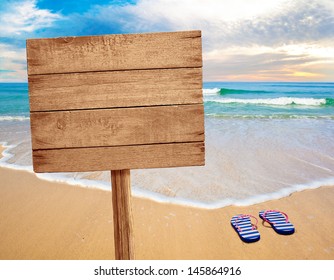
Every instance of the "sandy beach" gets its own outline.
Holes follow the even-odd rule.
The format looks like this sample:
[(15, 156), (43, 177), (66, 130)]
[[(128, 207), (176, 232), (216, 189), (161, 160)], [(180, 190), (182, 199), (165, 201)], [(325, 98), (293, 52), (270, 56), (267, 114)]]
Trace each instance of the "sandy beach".
[[(331, 216), (334, 208), (334, 187), (322, 187), (317, 189), (299, 192), (285, 198), (245, 207), (227, 207), (211, 210), (159, 203), (146, 199), (133, 197), (133, 205), (136, 259), (247, 259), (251, 260), (276, 259), (334, 259), (334, 221)], [(114, 259), (111, 192), (71, 186), (39, 179), (32, 173), (4, 168), (0, 168), (0, 259), (18, 260), (27, 259)], [(277, 234), (266, 224), (262, 224), (260, 218), (258, 226), (261, 237), (261, 241), (251, 244), (242, 243), (230, 224), (230, 218), (236, 214), (247, 213), (257, 216), (259, 211), (265, 209), (278, 209), (287, 213), (296, 228), (295, 235), (283, 236)]]

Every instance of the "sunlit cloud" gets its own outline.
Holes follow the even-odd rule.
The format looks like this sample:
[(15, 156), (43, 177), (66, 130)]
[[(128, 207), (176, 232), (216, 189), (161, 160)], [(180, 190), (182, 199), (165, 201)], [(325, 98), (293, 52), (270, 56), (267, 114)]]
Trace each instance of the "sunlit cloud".
[(205, 2), (201, 0), (144, 0), (138, 1), (137, 5), (129, 5), (126, 7), (127, 13), (135, 15), (139, 19), (145, 21), (147, 25), (151, 27), (162, 22), (168, 26), (168, 25), (179, 28), (181, 27), (188, 26), (204, 25), (211, 26), (224, 22), (253, 19), (258, 16), (268, 13), (280, 8), (285, 3), (290, 1), (284, 0), (274, 0), (270, 1), (264, 0), (255, 0), (251, 1), (239, 0), (229, 1), (231, 0), (222, 0), (218, 1), (214, 0), (206, 0)]
[(307, 72), (293, 72), (291, 75), (291, 76), (296, 77), (317, 77), (321, 76), (320, 74)]
[(264, 81), (299, 80), (319, 80), (324, 81), (329, 80), (329, 77), (333, 77), (334, 71), (334, 48), (330, 47), (313, 44), (299, 44), (295, 45), (285, 45), (277, 47), (256, 46), (242, 47), (234, 47), (206, 52), (204, 61), (206, 62), (205, 80), (242, 80), (246, 81), (259, 80)]
[[(112, 23), (120, 19), (121, 25), (132, 32), (155, 31), (168, 31), (190, 29), (201, 29), (203, 38), (204, 80), (275, 80), (296, 79), (305, 80), (312, 79), (333, 80), (334, 72), (326, 67), (326, 72), (314, 66), (333, 61), (333, 49), (328, 42), (334, 40), (334, 1), (324, 0), (282, 0), (272, 1), (252, 0), (219, 1), (183, 0), (143, 0), (134, 5), (127, 5), (123, 7), (103, 6), (96, 6), (91, 12)], [(115, 18), (116, 14), (120, 16)]]

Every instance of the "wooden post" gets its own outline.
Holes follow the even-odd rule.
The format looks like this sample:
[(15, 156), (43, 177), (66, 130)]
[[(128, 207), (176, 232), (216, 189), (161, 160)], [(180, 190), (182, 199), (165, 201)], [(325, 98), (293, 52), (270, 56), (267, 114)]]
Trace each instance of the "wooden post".
[(130, 173), (130, 169), (124, 170), (111, 170), (112, 186), (112, 198), (113, 208), (114, 230), (115, 260), (134, 260), (134, 249), (133, 226), (132, 217), (131, 196)]

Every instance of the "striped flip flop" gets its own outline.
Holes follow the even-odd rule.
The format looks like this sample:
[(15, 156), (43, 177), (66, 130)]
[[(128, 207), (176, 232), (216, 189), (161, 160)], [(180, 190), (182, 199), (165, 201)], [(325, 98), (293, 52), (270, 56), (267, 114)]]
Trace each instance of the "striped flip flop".
[(260, 211), (259, 214), (260, 218), (269, 223), (272, 227), (278, 234), (287, 235), (293, 234), (295, 231), (294, 225), (290, 222), (287, 214), (278, 210), (266, 210), (264, 211)]
[[(257, 229), (257, 222), (258, 222), (257, 218), (251, 215), (239, 214), (240, 215), (233, 216), (231, 220), (231, 224), (234, 229), (235, 229), (242, 241), (249, 243), (258, 241), (260, 238), (260, 234)], [(251, 219), (251, 218), (255, 218), (256, 224), (252, 224)]]

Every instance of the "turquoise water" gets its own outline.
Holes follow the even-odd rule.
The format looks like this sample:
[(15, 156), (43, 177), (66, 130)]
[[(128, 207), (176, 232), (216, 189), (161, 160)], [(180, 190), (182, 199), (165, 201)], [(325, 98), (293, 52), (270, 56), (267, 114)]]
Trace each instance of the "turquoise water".
[(29, 108), (28, 91), (28, 87), (27, 83), (0, 83), (0, 121), (5, 120), (3, 119), (10, 120), (23, 120), (29, 118)]
[(204, 83), (205, 104), (206, 114), (211, 116), (237, 118), (283, 118), (334, 118), (334, 83), (224, 83), (214, 82), (214, 83)]
[[(233, 204), (238, 205), (247, 205), (286, 196), (296, 191), (319, 187), (323, 185), (334, 185), (334, 83), (247, 83), (205, 82), (203, 88), (205, 109), (206, 165), (202, 167), (193, 167), (135, 170), (131, 171), (133, 193), (137, 196), (149, 197), (158, 201), (185, 204), (197, 207), (215, 208)], [(21, 84), (0, 84), (0, 143), (7, 148), (0, 162), (0, 166), (32, 171), (28, 91), (27, 83)], [(62, 181), (72, 184), (100, 188), (110, 191), (110, 172), (96, 172), (92, 173), (48, 174), (38, 175), (44, 179)]]

